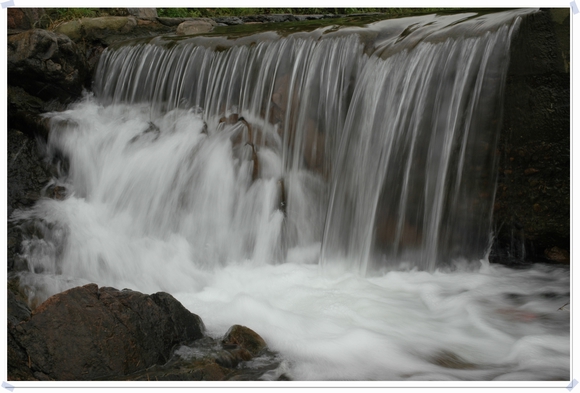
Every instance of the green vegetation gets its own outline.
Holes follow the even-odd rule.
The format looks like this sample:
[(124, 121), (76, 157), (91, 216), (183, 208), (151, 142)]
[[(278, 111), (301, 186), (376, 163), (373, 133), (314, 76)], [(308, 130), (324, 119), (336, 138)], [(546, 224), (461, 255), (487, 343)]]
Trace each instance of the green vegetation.
[(361, 13), (384, 13), (391, 14), (395, 16), (408, 12), (400, 8), (158, 8), (157, 11), (159, 17), (210, 17), (233, 16), (265, 15), (274, 14), (293, 14), (297, 15), (320, 14), (326, 14), (345, 15)]
[(52, 18), (55, 18), (61, 20), (69, 20), (82, 18), (89, 17), (95, 17), (100, 16), (101, 13), (99, 9), (95, 8), (55, 8), (51, 14)]
[(309, 15), (318, 14), (346, 15), (370, 13), (378, 13), (385, 14), (392, 17), (397, 17), (411, 15), (454, 10), (449, 8), (350, 8), (158, 8), (157, 11), (159, 17), (210, 17), (262, 15), (279, 14)]
[[(158, 17), (210, 17), (285, 14), (303, 15), (316, 14), (349, 15), (367, 13), (380, 13), (392, 17), (398, 17), (410, 15), (446, 11), (453, 10), (442, 8), (157, 8)], [(122, 8), (53, 8), (47, 10), (47, 25), (54, 26), (67, 21), (88, 17), (110, 16), (119, 15), (117, 16), (127, 15), (126, 9)]]

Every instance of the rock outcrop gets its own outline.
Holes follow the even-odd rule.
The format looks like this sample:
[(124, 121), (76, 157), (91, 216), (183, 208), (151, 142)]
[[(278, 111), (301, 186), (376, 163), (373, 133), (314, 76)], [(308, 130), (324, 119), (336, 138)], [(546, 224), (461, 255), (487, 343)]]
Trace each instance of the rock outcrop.
[(569, 69), (570, 9), (551, 9), (538, 12), (525, 17), (512, 43), (512, 50), (506, 85), (502, 127), (498, 147), (499, 161), (499, 174), (494, 211), (495, 242), (490, 259), (495, 262), (508, 262), (518, 260), (522, 262), (545, 261), (561, 263), (567, 260), (558, 253), (549, 252), (554, 246), (566, 252), (570, 251), (570, 76)]
[(19, 287), (19, 282), (16, 277), (8, 283), (8, 380), (125, 380), (136, 381), (159, 380), (233, 380), (288, 379), (279, 369), (280, 360), (277, 354), (269, 350), (265, 341), (255, 331), (240, 325), (233, 325), (221, 339), (204, 335), (204, 326), (200, 317), (188, 311), (171, 295), (161, 292), (151, 295), (125, 289), (121, 291), (108, 287), (98, 287), (95, 283), (77, 287), (53, 296), (31, 311)]
[[(169, 294), (161, 292), (151, 295), (129, 290), (121, 290), (89, 284), (66, 291), (50, 298), (32, 312), (30, 317), (26, 319), (26, 309), (14, 302), (13, 310), (17, 310), (9, 321), (9, 339), (8, 376), (12, 380), (30, 377), (60, 380), (84, 380), (107, 379), (123, 376), (168, 361), (174, 348), (181, 343), (194, 341), (203, 337), (204, 326), (200, 318), (187, 310)], [(19, 318), (24, 320), (14, 325)]]
[(84, 89), (88, 88), (90, 84), (90, 76), (87, 63), (83, 52), (68, 36), (42, 29), (32, 29), (8, 37), (7, 54), (8, 76), (8, 129), (19, 130), (33, 139), (38, 136), (45, 140), (48, 134), (47, 124), (40, 114), (52, 111), (64, 110), (68, 104), (80, 98)]
[(19, 34), (9, 36), (7, 48), (8, 76), (9, 85), (23, 88), (26, 92), (46, 101), (57, 99), (63, 102), (73, 100), (81, 94), (83, 88), (88, 86), (90, 79), (86, 71), (86, 63), (84, 55), (74, 42), (65, 35), (41, 29), (32, 29)]

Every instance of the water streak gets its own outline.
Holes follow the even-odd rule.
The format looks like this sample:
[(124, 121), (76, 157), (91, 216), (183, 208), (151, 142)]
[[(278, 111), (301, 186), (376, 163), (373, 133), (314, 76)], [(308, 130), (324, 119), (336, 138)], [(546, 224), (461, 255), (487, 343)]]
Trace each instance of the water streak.
[[(165, 48), (157, 43), (124, 47), (105, 53), (97, 71), (95, 92), (104, 104), (148, 102), (155, 113), (181, 108), (201, 108), (206, 122), (213, 129), (234, 113), (252, 124), (251, 143), (259, 151), (276, 146), (275, 152), (281, 156), (282, 172), (279, 179), (287, 195), (283, 196), (287, 216), (282, 243), (286, 248), (321, 241), (323, 267), (332, 259), (349, 261), (346, 268), (354, 268), (364, 274), (378, 267), (395, 267), (404, 262), (428, 270), (457, 258), (478, 259), (484, 255), (489, 242), (491, 209), (495, 192), (495, 146), (501, 115), (503, 85), (509, 59), (510, 38), (520, 19), (508, 13), (511, 18), (494, 24), (486, 16), (467, 21), (474, 26), (469, 37), (452, 35), (458, 18), (443, 17), (436, 30), (423, 20), (400, 33), (395, 42), (381, 38), (370, 56), (359, 38), (362, 34), (273, 36), (249, 46), (232, 46), (221, 50), (193, 39)], [(451, 37), (432, 39), (446, 29)], [(304, 177), (316, 178), (308, 187)], [(316, 207), (303, 214), (307, 203)], [(464, 169), (469, 167), (469, 176), (463, 176)], [(385, 58), (385, 46), (392, 54)]]

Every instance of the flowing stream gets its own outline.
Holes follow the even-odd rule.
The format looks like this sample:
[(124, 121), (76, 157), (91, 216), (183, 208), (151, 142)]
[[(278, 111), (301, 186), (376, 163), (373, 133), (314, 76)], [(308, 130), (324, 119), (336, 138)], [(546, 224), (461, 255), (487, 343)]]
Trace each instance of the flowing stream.
[(502, 113), (502, 96), (509, 59), (511, 38), (528, 9), (484, 15), (425, 16), (375, 22), (364, 27), (326, 28), (288, 34), (268, 32), (234, 38), (215, 36), (184, 38), (159, 37), (105, 50), (101, 58), (91, 93), (64, 112), (47, 114), (52, 125), (46, 152), (60, 167), (53, 183), (67, 190), (64, 199), (43, 198), (31, 210), (15, 212), (13, 220), (35, 223), (36, 232), (23, 242), (23, 255), (31, 269), (20, 279), (38, 300), (74, 286), (89, 283), (149, 292), (168, 291), (205, 322), (209, 336), (221, 336), (232, 324), (243, 324), (258, 332), (283, 360), (277, 372), (298, 380), (570, 380), (570, 312), (564, 308), (570, 297), (569, 269), (536, 265), (521, 270), (488, 263), (497, 167), (495, 150)]

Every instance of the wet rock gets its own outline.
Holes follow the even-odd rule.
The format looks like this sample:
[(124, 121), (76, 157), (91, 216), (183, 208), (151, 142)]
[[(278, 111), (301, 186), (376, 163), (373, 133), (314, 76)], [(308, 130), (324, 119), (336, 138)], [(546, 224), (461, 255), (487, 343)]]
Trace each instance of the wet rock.
[(256, 356), (267, 347), (265, 341), (254, 331), (242, 325), (233, 325), (227, 332), (223, 338), (221, 343), (225, 346), (230, 345), (236, 345), (248, 351), (252, 356)]
[(17, 279), (13, 279), (8, 283), (7, 296), (8, 294), (7, 307), (8, 323), (14, 326), (21, 322), (29, 319), (31, 315), (31, 311), (26, 302), (26, 299), (22, 295), (18, 289), (19, 284)]
[(279, 179), (276, 185), (278, 193), (278, 208), (284, 215), (284, 217), (287, 217), (287, 195), (285, 185), (285, 180), (283, 179)]
[(265, 341), (254, 331), (244, 326), (238, 325), (233, 325), (224, 336), (221, 341), (222, 350), (215, 355), (215, 359), (216, 363), (225, 368), (234, 368), (244, 361), (248, 361), (262, 353), (267, 347)]
[(80, 96), (82, 91), (89, 83), (86, 62), (83, 54), (70, 38), (62, 34), (39, 29), (32, 29), (16, 35), (8, 36), (8, 49), (7, 53), (8, 75), (10, 85), (21, 87), (28, 93), (45, 101), (57, 99), (63, 102), (71, 102)]
[(19, 344), (12, 334), (13, 328), (21, 322), (29, 319), (31, 315), (31, 310), (27, 305), (25, 297), (22, 294), (19, 287), (19, 279), (13, 276), (8, 282), (7, 293), (8, 297), (7, 302), (8, 329), (7, 340), (7, 348), (8, 374), (11, 380), (35, 380), (40, 378), (35, 377), (29, 366), (28, 357), (24, 349)]
[(255, 15), (243, 16), (242, 19), (245, 23), (276, 23), (292, 21), (298, 20), (292, 15), (290, 14), (275, 14), (273, 15)]
[[(557, 246), (562, 249), (568, 248), (570, 243), (570, 118), (569, 23), (570, 13), (563, 9), (559, 18), (554, 19), (554, 13), (560, 14), (559, 10), (544, 10), (526, 16), (512, 40), (509, 68), (505, 86), (505, 95), (502, 125), (498, 143), (500, 172), (495, 203), (503, 208), (494, 211), (493, 225), (496, 230), (494, 243), (490, 257), (491, 262), (512, 263), (545, 262), (544, 250)], [(519, 228), (512, 224), (517, 221), (521, 223)]]
[(216, 24), (213, 20), (204, 18), (205, 19), (198, 19), (185, 21), (178, 25), (176, 31), (176, 35), (190, 35), (208, 32), (212, 30)]
[(137, 26), (137, 18), (130, 16), (104, 16), (106, 17), (88, 18), (79, 19), (64, 23), (58, 26), (55, 31), (67, 36), (76, 41), (81, 40), (108, 42), (111, 36), (116, 36), (129, 33)]
[(30, 95), (23, 89), (19, 87), (8, 86), (7, 92), (8, 100), (8, 127), (11, 129), (23, 130), (27, 135), (34, 136), (38, 135), (47, 140), (49, 130), (48, 123), (41, 115), (47, 112), (51, 106), (55, 109), (64, 109), (55, 102), (51, 105), (37, 97)]
[(158, 126), (152, 122), (150, 122), (152, 121), (148, 122), (148, 127), (141, 133), (137, 135), (129, 140), (129, 144), (135, 143), (137, 141), (143, 138), (144, 137), (150, 137), (147, 139), (151, 142), (155, 141), (159, 138), (160, 134), (160, 130)]
[(227, 350), (221, 351), (217, 357), (216, 355), (215, 362), (221, 366), (227, 368), (235, 368), (240, 362), (245, 361), (252, 359), (251, 353), (247, 350), (236, 345), (229, 346), (225, 346)]
[(324, 153), (325, 143), (325, 134), (320, 131), (316, 123), (313, 119), (307, 119), (304, 125), (303, 158), (306, 168), (317, 172), (324, 175), (324, 165), (325, 157)]
[(158, 17), (156, 8), (127, 8), (128, 13), (133, 16), (140, 19), (153, 19)]
[[(7, 196), (8, 218), (10, 218), (15, 210), (29, 208), (40, 198), (42, 188), (47, 185), (51, 177), (50, 173), (43, 160), (43, 155), (35, 138), (13, 129), (9, 129), (7, 138), (8, 146), (7, 164), (8, 168)], [(19, 255), (23, 236), (23, 227), (12, 221), (8, 221), (7, 267), (9, 272), (28, 268), (26, 264)]]
[(432, 360), (433, 363), (442, 367), (454, 369), (475, 369), (476, 365), (472, 363), (468, 362), (456, 354), (452, 352), (447, 350), (443, 350), (433, 357)]
[(556, 246), (549, 249), (544, 250), (544, 255), (550, 260), (554, 262), (561, 263), (570, 263), (570, 257), (569, 252)]
[(219, 24), (228, 25), (239, 25), (244, 24), (244, 20), (243, 20), (239, 17), (219, 17), (213, 18), (214, 21)]
[(407, 220), (400, 222), (395, 218), (388, 214), (388, 210), (381, 206), (377, 211), (374, 239), (378, 245), (378, 249), (387, 254), (393, 245), (402, 249), (415, 248), (420, 247), (423, 241), (423, 235), (422, 228), (414, 223)]
[(165, 33), (173, 32), (175, 27), (166, 25), (159, 22), (157, 18), (148, 18), (144, 19), (131, 16), (106, 16), (95, 18), (85, 18), (64, 23), (55, 30), (69, 37), (73, 40), (78, 43), (82, 42), (86, 52), (88, 60), (91, 64), (95, 63), (104, 48), (114, 43), (134, 38), (143, 37), (149, 37)]
[(259, 177), (260, 171), (260, 165), (258, 157), (255, 146), (253, 143), (249, 142), (245, 144), (251, 148), (252, 173), (252, 181), (256, 181)]
[(166, 26), (172, 27), (176, 27), (180, 24), (190, 19), (191, 18), (183, 18), (163, 17), (157, 17), (156, 20), (160, 23)]
[(240, 117), (239, 114), (235, 113), (233, 113), (227, 116), (222, 116), (219, 121), (219, 125), (223, 123), (227, 125), (231, 125), (236, 123), (238, 122)]
[(66, 198), (67, 192), (66, 188), (63, 186), (52, 184), (45, 190), (44, 196), (48, 197), (49, 198), (59, 200), (63, 200)]
[(531, 175), (539, 172), (540, 171), (534, 168), (529, 168), (524, 171), (525, 176), (526, 175)]
[(172, 358), (165, 364), (155, 366), (128, 376), (117, 378), (119, 380), (144, 381), (154, 381), (185, 380), (194, 381), (205, 380), (218, 381), (225, 380), (256, 380), (265, 379), (270, 380), (277, 379), (282, 373), (279, 369), (281, 360), (277, 354), (268, 350), (263, 341), (256, 333), (249, 329), (235, 324), (223, 338), (217, 339), (207, 336), (192, 343), (187, 343), (176, 349)]
[(197, 315), (191, 313), (169, 294), (159, 293), (148, 295), (129, 290), (121, 290), (89, 284), (53, 296), (33, 311), (29, 320), (20, 323), (10, 330), (13, 338), (14, 356), (9, 359), (15, 362), (9, 368), (13, 374), (25, 374), (26, 370), (17, 369), (22, 362), (22, 353), (18, 352), (18, 348), (22, 349), (28, 358), (28, 369), (34, 373), (41, 373), (53, 380), (85, 380), (104, 379), (123, 376), (154, 365), (167, 363), (173, 348), (181, 342), (197, 340), (203, 336), (203, 323)]
[(25, 380), (38, 380), (33, 371), (29, 362), (29, 359), (25, 351), (14, 337), (13, 330), (9, 324), (7, 335), (7, 371), (8, 379), (12, 381)]

